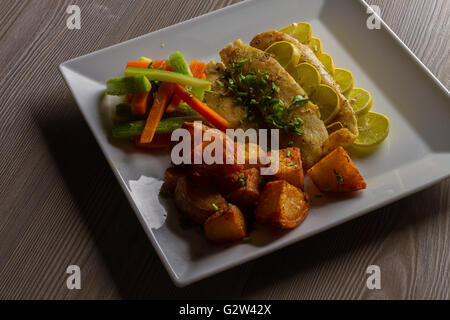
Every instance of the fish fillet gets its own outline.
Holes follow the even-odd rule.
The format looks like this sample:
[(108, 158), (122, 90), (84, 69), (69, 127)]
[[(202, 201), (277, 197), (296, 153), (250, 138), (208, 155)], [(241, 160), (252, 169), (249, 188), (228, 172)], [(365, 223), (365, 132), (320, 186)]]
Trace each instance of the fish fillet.
[(311, 64), (316, 67), (320, 74), (322, 79), (322, 83), (328, 85), (337, 91), (341, 101), (341, 109), (334, 121), (338, 121), (342, 123), (345, 128), (334, 133), (333, 135), (333, 139), (327, 142), (326, 150), (330, 151), (339, 146), (347, 146), (351, 144), (359, 134), (356, 116), (347, 98), (343, 95), (339, 86), (335, 81), (333, 77), (326, 69), (311, 49), (306, 45), (302, 44), (294, 38), (285, 33), (274, 30), (272, 30), (256, 35), (250, 45), (263, 51), (270, 47), (273, 43), (281, 41), (288, 41), (294, 44), (300, 50), (301, 54), (300, 63), (306, 62)]
[[(231, 70), (234, 64), (249, 58), (249, 61), (243, 65), (242, 70), (243, 75), (253, 72), (269, 73), (269, 80), (277, 85), (280, 89), (276, 98), (280, 99), (286, 106), (290, 106), (295, 97), (299, 95), (307, 96), (304, 90), (280, 64), (270, 55), (258, 49), (246, 45), (241, 40), (237, 40), (223, 49), (220, 53), (223, 62), (227, 69)], [(281, 147), (285, 143), (292, 141), (294, 145), (300, 147), (302, 152), (302, 160), (305, 167), (309, 168), (322, 158), (324, 154), (325, 143), (328, 141), (328, 133), (324, 124), (320, 119), (320, 113), (316, 105), (309, 102), (302, 106), (292, 108), (288, 118), (292, 120), (300, 117), (304, 122), (302, 129), (305, 133), (301, 136), (294, 134), (283, 137)]]
[[(229, 121), (233, 129), (241, 128), (245, 130), (255, 127), (255, 123), (250, 122), (245, 116), (244, 107), (236, 102), (234, 98), (230, 95), (223, 95), (221, 89), (213, 85), (211, 91), (215, 93), (206, 93), (205, 98), (206, 104), (224, 118)], [(207, 65), (206, 74), (207, 79), (213, 84), (218, 80), (225, 70), (225, 66), (221, 63), (216, 63), (212, 61)]]

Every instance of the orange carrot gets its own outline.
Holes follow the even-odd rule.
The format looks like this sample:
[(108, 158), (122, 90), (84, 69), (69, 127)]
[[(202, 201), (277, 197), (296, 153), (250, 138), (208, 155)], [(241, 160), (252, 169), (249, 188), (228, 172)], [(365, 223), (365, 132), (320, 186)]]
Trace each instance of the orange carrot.
[(170, 83), (162, 83), (158, 90), (151, 110), (148, 117), (146, 125), (142, 133), (140, 141), (143, 144), (147, 144), (151, 143), (154, 137), (157, 127), (163, 116), (166, 110), (168, 104), (173, 95), (173, 89), (174, 85)]
[[(206, 79), (206, 75), (205, 72), (206, 68), (206, 64), (205, 63), (193, 60), (190, 65), (190, 69), (193, 76), (197, 78), (204, 79)], [(182, 102), (182, 99), (175, 95), (172, 100), (166, 111), (169, 114), (175, 112), (178, 108)]]
[(191, 72), (194, 77), (197, 78), (202, 78), (205, 72), (206, 68), (206, 64), (202, 62), (194, 60), (193, 60), (190, 65)]
[[(202, 62), (196, 61), (195, 60), (191, 62), (190, 69), (193, 76), (197, 78), (206, 79), (206, 75), (205, 72), (206, 68), (206, 64)], [(182, 102), (182, 99), (175, 95), (172, 100), (166, 111), (166, 113), (172, 113), (176, 111)]]
[(165, 61), (161, 60), (157, 60), (152, 63), (151, 67), (155, 69), (161, 69), (159, 68), (163, 69), (167, 66), (166, 65)]
[(134, 96), (133, 94), (128, 94), (127, 96), (126, 94), (126, 99), (127, 103), (130, 103), (131, 104), (133, 100)]
[(152, 92), (147, 92), (149, 93), (143, 93), (134, 95), (134, 97), (131, 103), (131, 109), (133, 114), (138, 115), (144, 115), (147, 113), (147, 109), (150, 101), (150, 99), (152, 96)]
[(231, 124), (225, 119), (205, 104), (198, 99), (194, 97), (190, 94), (180, 85), (176, 84), (174, 88), (174, 93), (178, 96), (192, 108), (205, 118), (205, 120), (212, 124), (219, 130), (224, 131), (230, 128)]
[(137, 148), (142, 149), (152, 150), (157, 149), (162, 149), (170, 147), (171, 141), (171, 134), (158, 134), (160, 135), (155, 135), (152, 142), (147, 144), (142, 144), (141, 141), (141, 137), (137, 137), (135, 141), (136, 145)]
[(149, 62), (141, 61), (129, 61), (127, 64), (127, 68), (130, 67), (141, 68), (145, 68), (145, 69), (149, 68), (150, 63)]
[(166, 113), (172, 113), (176, 111), (182, 102), (182, 100), (176, 95), (174, 95), (171, 102), (167, 108)]

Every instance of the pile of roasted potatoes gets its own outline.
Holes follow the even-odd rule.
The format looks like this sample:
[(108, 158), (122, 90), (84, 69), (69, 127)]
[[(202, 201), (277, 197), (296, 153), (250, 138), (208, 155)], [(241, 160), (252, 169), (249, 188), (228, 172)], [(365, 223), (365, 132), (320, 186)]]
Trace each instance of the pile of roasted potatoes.
[[(297, 228), (306, 218), (311, 206), (310, 198), (304, 190), (304, 169), (302, 165), (300, 149), (290, 148), (279, 150), (277, 160), (270, 153), (262, 155), (264, 151), (260, 148), (250, 148), (246, 144), (245, 153), (245, 164), (182, 165), (169, 168), (165, 174), (165, 182), (161, 191), (172, 194), (179, 211), (193, 222), (202, 226), (207, 239), (215, 243), (227, 243), (247, 239), (249, 222), (268, 224), (284, 229)], [(319, 190), (323, 192), (351, 192), (364, 189), (367, 185), (343, 148), (338, 148), (308, 171), (308, 173)], [(265, 155), (273, 161), (278, 161), (278, 171), (270, 176), (261, 176), (260, 172), (263, 165), (254, 159), (263, 159)], [(201, 146), (191, 146), (191, 158), (198, 152), (202, 152), (210, 142), (203, 142)], [(194, 134), (194, 123), (184, 123), (183, 128)], [(202, 132), (212, 129), (203, 125)], [(220, 138), (229, 139), (224, 132)], [(238, 158), (236, 146), (234, 157)]]

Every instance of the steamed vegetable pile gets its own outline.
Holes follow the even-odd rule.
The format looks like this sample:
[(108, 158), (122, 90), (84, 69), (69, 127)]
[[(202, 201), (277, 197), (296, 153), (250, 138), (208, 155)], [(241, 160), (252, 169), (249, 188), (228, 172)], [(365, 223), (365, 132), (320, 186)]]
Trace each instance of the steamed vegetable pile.
[(136, 147), (147, 149), (169, 148), (171, 139), (171, 134), (182, 127), (183, 123), (198, 120), (202, 120), (221, 130), (225, 130), (230, 127), (229, 122), (204, 103), (205, 92), (211, 89), (211, 83), (205, 77), (206, 64), (195, 60), (188, 64), (179, 51), (171, 54), (167, 61), (153, 61), (147, 58), (142, 58), (138, 61), (129, 61), (125, 70), (125, 77), (107, 80), (106, 95), (125, 96), (127, 103), (123, 103), (116, 106), (116, 124), (112, 130), (113, 137), (117, 139), (135, 139)]

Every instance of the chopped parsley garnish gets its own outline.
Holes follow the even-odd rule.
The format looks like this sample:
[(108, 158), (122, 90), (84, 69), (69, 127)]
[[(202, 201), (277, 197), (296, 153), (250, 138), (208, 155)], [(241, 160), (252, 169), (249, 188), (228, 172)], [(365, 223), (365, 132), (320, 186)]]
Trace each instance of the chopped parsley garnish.
[(216, 80), (216, 83), (220, 88), (225, 89), (226, 88), (225, 84), (221, 81), (220, 80)]
[(303, 124), (303, 120), (299, 118), (290, 119), (290, 108), (297, 107), (305, 104), (310, 100), (300, 95), (294, 98), (290, 106), (285, 105), (283, 101), (277, 98), (280, 88), (277, 84), (270, 80), (270, 73), (253, 71), (246, 73), (243, 72), (245, 64), (251, 62), (252, 58), (233, 63), (231, 70), (224, 72), (220, 77), (223, 81), (217, 79), (216, 85), (232, 95), (237, 103), (243, 106), (245, 114), (244, 115), (248, 120), (253, 121), (257, 119), (262, 119), (265, 123), (281, 130), (286, 134), (293, 133), (299, 135), (303, 135), (303, 131), (301, 127)]
[(272, 83), (272, 90), (277, 93), (281, 92), (280, 91), (280, 88), (274, 83)]
[(295, 166), (299, 163), (296, 161), (294, 161), (290, 163), (290, 166)]
[(290, 158), (291, 157), (291, 153), (290, 149), (287, 153), (287, 157)]
[(289, 147), (293, 147), (294, 145), (294, 141), (290, 141), (288, 144)]
[(213, 202), (212, 207), (215, 211), (219, 211), (219, 207), (214, 203)]
[(259, 177), (259, 184), (263, 186), (264, 185), (266, 184), (265, 178), (263, 177)]
[(252, 242), (252, 238), (251, 237), (247, 237), (243, 239), (242, 242), (245, 243), (251, 243)]
[(224, 92), (219, 91), (205, 90), (204, 91), (205, 93), (219, 95), (219, 94), (223, 94)]
[(246, 187), (247, 183), (245, 178), (245, 174), (241, 173), (243, 174), (240, 174), (239, 179), (240, 184), (244, 187)]
[(340, 175), (338, 173), (335, 169), (334, 172), (334, 173), (336, 177), (338, 184), (341, 185), (344, 183), (343, 177)]
[(304, 97), (306, 96), (298, 95), (293, 99), (291, 106), (292, 107), (297, 107), (302, 106), (309, 102), (310, 100), (311, 99)]

